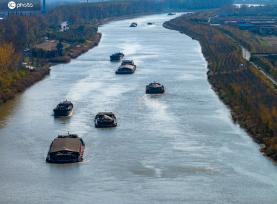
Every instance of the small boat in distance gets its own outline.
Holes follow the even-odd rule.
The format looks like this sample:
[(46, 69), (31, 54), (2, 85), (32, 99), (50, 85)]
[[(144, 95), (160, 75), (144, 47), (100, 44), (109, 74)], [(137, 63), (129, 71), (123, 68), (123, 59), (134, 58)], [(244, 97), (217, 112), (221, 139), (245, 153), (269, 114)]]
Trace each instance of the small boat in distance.
[(136, 68), (136, 66), (133, 60), (123, 60), (120, 67), (117, 69), (116, 74), (133, 74), (135, 72)]
[(130, 27), (137, 27), (139, 25), (135, 22), (131, 23)]
[(94, 119), (95, 125), (95, 127), (98, 128), (107, 128), (116, 127), (117, 125), (117, 120), (115, 114), (111, 112), (102, 112), (98, 113), (95, 117), (95, 121)]
[(115, 53), (110, 56), (110, 61), (113, 62), (117, 62), (122, 60), (124, 56), (124, 54), (120, 52), (119, 53)]
[(55, 118), (56, 117), (64, 117), (71, 116), (73, 111), (73, 106), (72, 102), (65, 100), (67, 101), (64, 101), (58, 104), (56, 108), (53, 110)]
[(162, 94), (166, 91), (165, 90), (164, 86), (157, 82), (153, 82), (146, 86), (146, 94)]
[(46, 162), (51, 163), (72, 163), (79, 162), (83, 161), (83, 157), (85, 146), (85, 144), (83, 140), (75, 134), (69, 134), (68, 132), (68, 135), (60, 135), (52, 141), (51, 145), (50, 146), (46, 160)]
[(147, 25), (153, 25), (155, 23), (149, 22), (148, 21)]
[(176, 15), (175, 13), (171, 12), (167, 14), (169, 15), (167, 16), (171, 16)]

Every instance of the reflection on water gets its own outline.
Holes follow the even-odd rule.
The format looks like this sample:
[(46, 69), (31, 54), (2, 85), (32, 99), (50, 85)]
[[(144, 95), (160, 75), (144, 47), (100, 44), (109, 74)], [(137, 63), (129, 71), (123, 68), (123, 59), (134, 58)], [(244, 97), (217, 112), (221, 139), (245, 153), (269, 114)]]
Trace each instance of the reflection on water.
[(56, 123), (64, 124), (68, 123), (73, 115), (73, 112), (70, 118), (70, 116), (68, 117), (55, 117), (53, 116), (54, 119)]
[(16, 98), (12, 100), (7, 102), (7, 103), (0, 105), (0, 128), (2, 128), (7, 124), (9, 119), (10, 119), (9, 116), (16, 111), (15, 108), (18, 104), (20, 101), (20, 96), (16, 96), (18, 97), (14, 97)]
[[(102, 203), (190, 203), (249, 203), (253, 204), (274, 203), (277, 199), (277, 168), (273, 163), (259, 153), (259, 148), (245, 132), (232, 122), (229, 111), (219, 100), (207, 81), (207, 65), (202, 55), (199, 43), (180, 33), (162, 28), (162, 23), (172, 17), (162, 14), (139, 18), (134, 20), (126, 20), (110, 23), (101, 27), (103, 38), (99, 46), (67, 64), (54, 66), (49, 77), (33, 86), (15, 100), (0, 107), (0, 160), (1, 164), (0, 173), (0, 203)], [(51, 141), (59, 134), (65, 134), (69, 131), (76, 133), (84, 139), (86, 145), (84, 163), (59, 165), (44, 163)], [(128, 76), (119, 76), (114, 73), (120, 63), (109, 63), (109, 55), (119, 51), (125, 52), (126, 58), (133, 59), (139, 65), (135, 74)], [(101, 111), (113, 111), (118, 119), (118, 128), (104, 129), (94, 129), (94, 116)], [(66, 99), (74, 102), (74, 113), (71, 118), (54, 118), (52, 114), (54, 106)], [(166, 94), (151, 96), (145, 95), (145, 86), (154, 81), (160, 82), (166, 86)], [(130, 29), (129, 24), (135, 20), (140, 25), (135, 29)], [(154, 22), (155, 26), (147, 26), (147, 22)]]

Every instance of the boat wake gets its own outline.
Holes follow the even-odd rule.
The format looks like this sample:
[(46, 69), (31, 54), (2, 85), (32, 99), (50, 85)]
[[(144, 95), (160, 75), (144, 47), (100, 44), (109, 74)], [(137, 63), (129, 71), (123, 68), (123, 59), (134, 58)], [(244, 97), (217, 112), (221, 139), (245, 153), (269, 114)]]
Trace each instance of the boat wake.
[(162, 96), (157, 94), (158, 95), (145, 95), (143, 99), (144, 99), (144, 102), (147, 107), (151, 112), (150, 112), (152, 116), (155, 120), (169, 121), (173, 120), (172, 119), (169, 113), (167, 112), (168, 106), (160, 101), (161, 100), (157, 100)]
[(80, 81), (75, 85), (73, 87), (69, 92), (66, 97), (67, 98), (69, 98), (74, 101), (80, 101), (84, 96), (88, 96), (90, 92), (100, 89), (102, 86), (103, 88), (103, 82), (99, 81), (91, 82), (92, 81), (88, 78), (87, 78)]
[(119, 46), (122, 47), (123, 53), (128, 56), (129, 55), (133, 55), (137, 53), (138, 51), (142, 49), (142, 46), (140, 44), (132, 42), (126, 42), (121, 45)]

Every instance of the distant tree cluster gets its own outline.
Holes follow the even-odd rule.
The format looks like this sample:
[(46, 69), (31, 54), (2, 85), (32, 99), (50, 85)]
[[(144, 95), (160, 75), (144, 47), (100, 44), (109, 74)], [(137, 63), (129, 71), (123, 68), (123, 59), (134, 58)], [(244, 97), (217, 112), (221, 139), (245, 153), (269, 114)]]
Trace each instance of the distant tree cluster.
[(72, 25), (70, 28), (70, 30), (63, 32), (54, 32), (48, 33), (48, 37), (51, 39), (59, 40), (59, 41), (71, 43), (82, 43), (86, 41), (87, 39), (91, 39), (95, 37), (93, 36), (96, 36), (98, 29), (96, 25), (88, 24), (80, 24), (76, 25)]
[(233, 0), (186, 0), (188, 1), (184, 1), (184, 6), (190, 9), (201, 9), (212, 8), (216, 8), (228, 5), (232, 5), (233, 4)]
[(36, 42), (40, 40), (45, 34), (47, 27), (47, 25), (45, 21), (42, 17), (36, 16), (31, 17), (23, 16), (11, 16), (1, 21), (0, 22), (0, 43), (12, 43), (16, 50), (17, 51), (22, 51), (25, 47), (29, 47), (31, 44)]
[(134, 0), (132, 1), (116, 1), (96, 3), (86, 3), (69, 5), (65, 6), (61, 6), (55, 9), (48, 14), (48, 19), (51, 25), (65, 20), (65, 19), (72, 23), (80, 21), (100, 20), (105, 18), (116, 17), (127, 15), (132, 15), (144, 13), (163, 12), (171, 10), (177, 10), (200, 9), (214, 8), (232, 4), (233, 0), (175, 0), (176, 1), (168, 0)]
[(223, 8), (219, 14), (223, 16), (236, 16), (238, 17), (243, 16), (247, 17), (256, 16), (262, 17), (260, 16), (265, 16), (270, 17), (268, 16), (276, 17), (277, 15), (277, 2), (276, 0), (276, 4), (272, 4), (261, 6), (252, 6), (250, 7), (246, 5), (242, 5), (241, 7), (231, 6), (226, 6), (224, 10)]

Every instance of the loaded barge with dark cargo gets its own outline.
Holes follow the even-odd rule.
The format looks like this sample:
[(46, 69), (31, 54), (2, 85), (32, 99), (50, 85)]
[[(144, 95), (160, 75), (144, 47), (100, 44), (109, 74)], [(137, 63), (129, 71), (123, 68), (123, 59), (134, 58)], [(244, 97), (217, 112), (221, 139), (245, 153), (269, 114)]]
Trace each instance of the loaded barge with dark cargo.
[(153, 82), (146, 86), (146, 94), (162, 94), (166, 91), (165, 90), (164, 86), (157, 82)]
[(101, 112), (97, 114), (94, 121), (95, 121), (95, 127), (98, 128), (107, 128), (116, 127), (117, 125), (117, 119), (114, 113), (110, 112)]
[(83, 140), (75, 134), (69, 134), (68, 132), (68, 135), (60, 135), (56, 138), (53, 141), (50, 146), (46, 161), (50, 163), (72, 163), (79, 162), (83, 161), (83, 153), (84, 155), (85, 144)]
[(56, 117), (62, 117), (71, 116), (73, 112), (73, 104), (72, 102), (65, 100), (67, 101), (64, 101), (58, 104), (56, 108), (53, 110), (55, 118)]
[(120, 67), (117, 69), (116, 74), (133, 74), (136, 70), (136, 66), (133, 60), (123, 60)]

